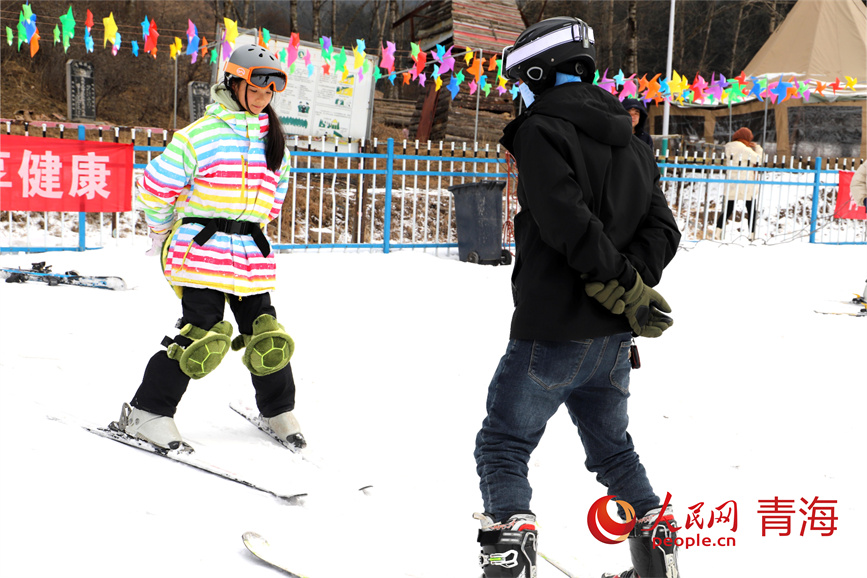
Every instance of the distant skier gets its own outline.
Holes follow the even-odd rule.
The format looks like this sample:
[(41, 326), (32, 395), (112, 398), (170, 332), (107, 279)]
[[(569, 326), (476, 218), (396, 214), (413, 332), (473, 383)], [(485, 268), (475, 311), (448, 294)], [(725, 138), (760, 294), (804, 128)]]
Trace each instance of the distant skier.
[(850, 196), (851, 202), (857, 206), (863, 206), (867, 205), (867, 162), (862, 162), (859, 168), (854, 173), (850, 185)]
[(485, 513), (474, 515), (480, 522), (481, 565), (486, 577), (535, 577), (537, 521), (530, 508), (531, 488), (528, 482), (528, 459), (543, 435), (548, 420), (565, 404), (584, 445), (587, 466), (612, 495), (633, 505), (638, 519), (629, 539), (634, 568), (619, 576), (648, 578), (677, 576), (676, 551), (665, 538), (675, 539), (671, 507), (662, 509), (627, 432), (630, 364), (638, 361), (632, 347), (633, 336), (657, 337), (672, 324), (667, 303), (653, 288), (677, 250), (681, 234), (659, 186), (660, 175), (651, 149), (633, 133), (630, 117), (617, 98), (593, 84), (596, 51), (593, 29), (580, 19), (558, 16), (530, 25), (504, 53), (504, 69), (511, 80), (517, 82), (528, 109), (505, 128), (501, 142), (515, 157), (519, 173), (517, 194), (521, 209), (515, 218), (516, 262), (511, 280), (515, 305), (508, 347), (488, 387), (487, 415), (476, 438), (475, 455)]
[[(760, 190), (761, 177), (756, 171), (738, 170), (729, 170), (726, 179), (741, 181), (754, 181), (749, 183), (727, 183), (725, 188), (726, 202), (725, 210), (720, 210), (715, 224), (714, 239), (723, 240), (725, 220), (734, 218), (736, 202), (743, 201), (746, 212), (746, 217), (750, 227), (749, 241), (755, 241), (756, 215), (756, 198)], [(735, 131), (730, 142), (725, 145), (725, 156), (729, 165), (751, 167), (759, 165), (763, 162), (764, 152), (761, 145), (753, 141), (753, 133), (748, 127), (742, 127)]]
[[(161, 254), (164, 275), (181, 299), (182, 316), (178, 323), (179, 335), (162, 340), (166, 348), (151, 356), (140, 386), (129, 404), (124, 404), (118, 425), (128, 434), (169, 450), (179, 448), (183, 440), (172, 417), (191, 379), (200, 379), (215, 369), (231, 348), (245, 350), (242, 360), (251, 373), (258, 407), (268, 424), (280, 438), (299, 448), (307, 445), (292, 411), (295, 405), (295, 385), (289, 361), (294, 349), (294, 343), (278, 320), (269, 293), (275, 286), (275, 257), (262, 229), (279, 215), (289, 184), (289, 155), (279, 119), (270, 104), (274, 93), (284, 91), (288, 78), (273, 54), (256, 44), (236, 47), (226, 64), (224, 80), (211, 88), (212, 103), (204, 116), (176, 133), (163, 154), (150, 162), (137, 185), (139, 206), (144, 210), (153, 243), (149, 255)], [(223, 318), (227, 301), (239, 327), (240, 335), (231, 341), (232, 325)]]
[[(862, 162), (860, 166), (855, 172), (850, 183), (850, 202), (858, 206), (867, 206), (867, 162)], [(867, 304), (867, 283), (862, 292), (860, 301)]]

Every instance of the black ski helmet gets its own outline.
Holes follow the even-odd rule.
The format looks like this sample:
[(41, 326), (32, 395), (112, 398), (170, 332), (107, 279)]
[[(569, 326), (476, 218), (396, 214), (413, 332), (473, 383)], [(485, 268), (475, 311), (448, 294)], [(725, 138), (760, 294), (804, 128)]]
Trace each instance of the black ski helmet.
[(513, 81), (521, 80), (535, 93), (539, 94), (554, 85), (557, 71), (578, 76), (585, 82), (592, 82), (596, 68), (596, 55), (594, 34), (592, 28), (583, 21), (574, 17), (561, 16), (543, 20), (530, 26), (518, 36), (514, 45), (503, 50), (503, 60), (506, 77)]

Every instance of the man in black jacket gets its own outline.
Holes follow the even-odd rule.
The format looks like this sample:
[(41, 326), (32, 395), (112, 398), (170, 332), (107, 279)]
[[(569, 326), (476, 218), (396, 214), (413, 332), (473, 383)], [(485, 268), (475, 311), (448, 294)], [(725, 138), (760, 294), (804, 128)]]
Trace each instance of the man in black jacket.
[(512, 277), (515, 307), (508, 346), (488, 389), (487, 416), (477, 437), (475, 454), (485, 510), (480, 519), (481, 562), (486, 578), (535, 576), (536, 525), (530, 506), (531, 489), (527, 479), (529, 458), (542, 436), (548, 419), (565, 403), (580, 436), (587, 458), (585, 463), (613, 497), (632, 506), (636, 522), (629, 539), (634, 569), (618, 575), (622, 578), (676, 578), (675, 524), (670, 508), (653, 491), (626, 429), (630, 370), (638, 361), (633, 336), (657, 337), (671, 325), (670, 307), (653, 288), (676, 251), (681, 235), (659, 186), (659, 172), (650, 149), (633, 134), (629, 115), (616, 98), (591, 83), (596, 66), (593, 30), (579, 18), (557, 17), (531, 25), (503, 55), (506, 74), (519, 85), (528, 109), (505, 128), (501, 143), (516, 157), (519, 174), (517, 192), (521, 210), (515, 217), (516, 260)]

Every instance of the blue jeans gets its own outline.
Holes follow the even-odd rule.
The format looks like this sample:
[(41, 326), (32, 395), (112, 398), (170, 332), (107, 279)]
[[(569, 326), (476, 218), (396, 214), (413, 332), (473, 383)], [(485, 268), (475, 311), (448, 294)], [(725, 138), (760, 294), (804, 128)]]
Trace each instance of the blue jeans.
[[(504, 521), (514, 512), (529, 511), (532, 491), (527, 478), (529, 457), (541, 439), (549, 419), (564, 402), (576, 427), (586, 454), (585, 466), (610, 493), (631, 504), (639, 517), (660, 504), (626, 430), (628, 425), (627, 404), (630, 370), (629, 351), (632, 335), (625, 333), (611, 336), (578, 341), (539, 341), (511, 340), (489, 386), (486, 417), (476, 439), (475, 455), (485, 511), (496, 520)], [(587, 508), (598, 496), (588, 496)]]

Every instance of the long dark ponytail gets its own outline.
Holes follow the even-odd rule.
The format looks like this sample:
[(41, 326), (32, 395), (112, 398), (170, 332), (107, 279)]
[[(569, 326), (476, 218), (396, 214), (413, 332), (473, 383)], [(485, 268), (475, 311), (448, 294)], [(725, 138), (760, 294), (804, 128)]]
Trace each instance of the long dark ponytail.
[(286, 139), (281, 122), (278, 116), (269, 102), (265, 109), (267, 113), (269, 121), (269, 126), (265, 152), (267, 168), (273, 172), (277, 172), (280, 168), (284, 159)]

